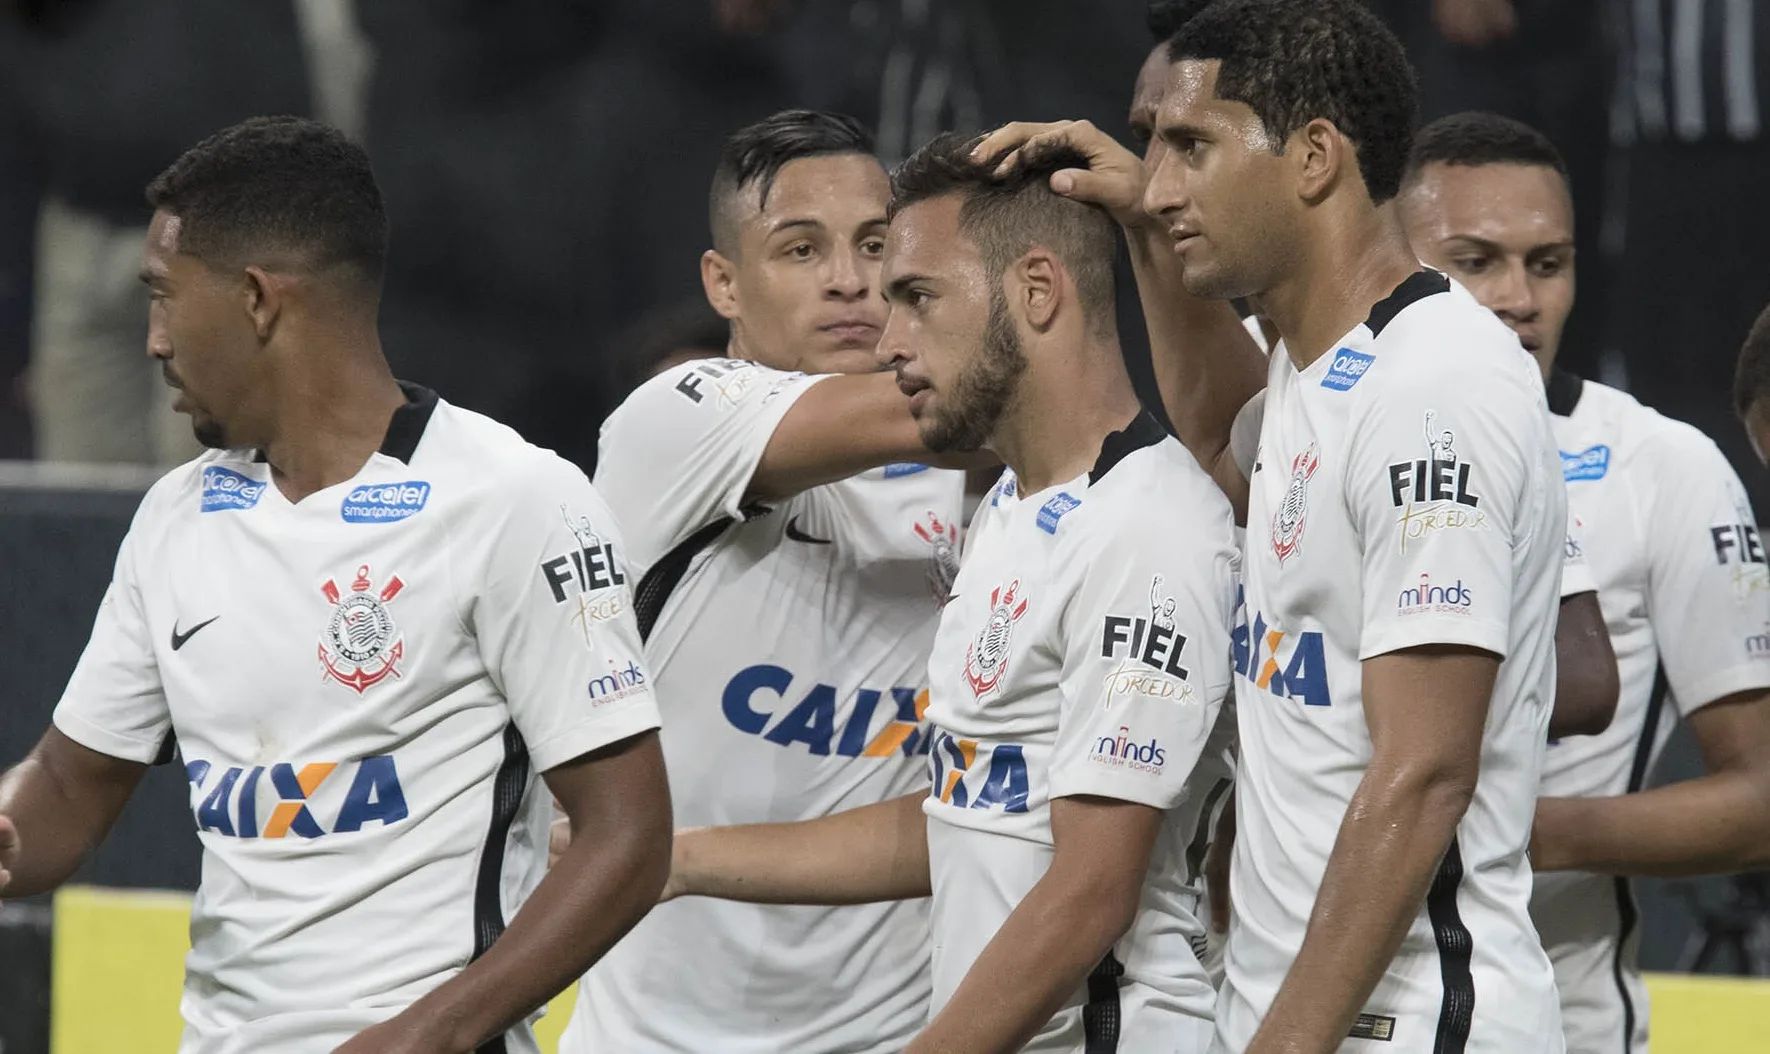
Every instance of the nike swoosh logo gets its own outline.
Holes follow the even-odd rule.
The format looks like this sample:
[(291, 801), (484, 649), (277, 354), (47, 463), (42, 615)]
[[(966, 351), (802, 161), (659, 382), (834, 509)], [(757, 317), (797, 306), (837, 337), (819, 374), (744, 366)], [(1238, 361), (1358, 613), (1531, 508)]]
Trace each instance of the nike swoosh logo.
[(195, 634), (218, 619), (220, 616), (215, 616), (194, 626), (184, 633), (180, 633), (175, 622), (171, 635), (171, 646), (174, 651), (180, 650)]
[(831, 545), (833, 540), (814, 537), (806, 533), (799, 528), (798, 524), (799, 516), (794, 516), (788, 522), (785, 532), (787, 538), (800, 542), (819, 545)]

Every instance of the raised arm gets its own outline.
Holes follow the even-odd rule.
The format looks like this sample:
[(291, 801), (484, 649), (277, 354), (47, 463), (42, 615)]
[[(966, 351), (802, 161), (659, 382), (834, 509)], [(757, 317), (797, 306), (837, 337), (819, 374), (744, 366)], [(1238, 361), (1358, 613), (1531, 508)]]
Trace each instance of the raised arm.
[[(1266, 361), (1229, 302), (1199, 299), (1186, 291), (1166, 222), (1143, 211), (1146, 162), (1086, 120), (1044, 124), (1011, 123), (985, 137), (976, 149), (977, 157), (1004, 155), (1003, 166), (1015, 165), (1022, 153), (1069, 149), (1085, 157), (1088, 167), (1057, 171), (1050, 180), (1053, 191), (1104, 207), (1124, 229), (1150, 340), (1153, 368), (1166, 411), (1180, 439), (1226, 492), (1238, 513), (1245, 508), (1247, 482), (1229, 454), (1229, 435), (1236, 413), (1266, 384)], [(1150, 151), (1166, 149), (1156, 140)]]
[(807, 821), (684, 830), (676, 834), (671, 874), (663, 897), (704, 896), (745, 902), (837, 905), (916, 898), (931, 894), (926, 827), (922, 807), (926, 792), (917, 793)]
[(23, 897), (53, 890), (73, 874), (107, 834), (147, 770), (147, 766), (90, 750), (51, 727), (24, 760), (0, 777), (0, 896)]

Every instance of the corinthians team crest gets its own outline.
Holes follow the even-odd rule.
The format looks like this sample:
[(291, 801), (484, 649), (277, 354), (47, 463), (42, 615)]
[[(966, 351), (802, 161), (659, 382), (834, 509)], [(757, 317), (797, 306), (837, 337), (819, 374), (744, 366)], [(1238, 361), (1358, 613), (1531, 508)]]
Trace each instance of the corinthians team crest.
[(1307, 484), (1320, 463), (1314, 442), (1294, 458), (1291, 467), (1291, 477), (1278, 511), (1274, 517), (1272, 525), (1273, 549), (1281, 564), (1297, 551), (1305, 524), (1307, 505)]
[(923, 520), (913, 525), (916, 535), (931, 546), (932, 552), (928, 575), (929, 585), (937, 603), (943, 606), (949, 597), (959, 566), (956, 548), (960, 531), (959, 524), (942, 521), (934, 510), (929, 510)]
[(390, 676), (399, 677), (398, 664), (403, 656), (403, 639), (386, 606), (404, 587), (402, 580), (393, 575), (379, 591), (374, 591), (369, 575), (369, 565), (359, 565), (348, 594), (342, 594), (334, 580), (328, 580), (321, 589), (333, 608), (331, 619), (321, 635), (318, 652), (326, 676), (361, 694), (369, 687)]
[(996, 689), (1007, 672), (1011, 636), (1014, 623), (1024, 615), (1029, 601), (1020, 592), (1020, 582), (1016, 579), (1005, 589), (998, 587), (990, 595), (991, 611), (985, 627), (967, 648), (965, 678), (976, 696), (980, 698)]

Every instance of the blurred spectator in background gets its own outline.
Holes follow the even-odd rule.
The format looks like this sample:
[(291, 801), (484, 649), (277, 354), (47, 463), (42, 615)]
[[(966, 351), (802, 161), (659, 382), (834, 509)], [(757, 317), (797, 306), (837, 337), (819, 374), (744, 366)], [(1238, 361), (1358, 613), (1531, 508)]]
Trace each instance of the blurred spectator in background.
[(1760, 511), (1770, 499), (1770, 481), (1759, 471), (1725, 397), (1735, 355), (1770, 292), (1770, 151), (1764, 122), (1770, 99), (1770, 0), (1616, 0), (1623, 27), (1614, 120), (1627, 171), (1622, 213), (1622, 252), (1615, 290), (1615, 338), (1624, 356), (1630, 393), (1669, 416), (1692, 422), (1715, 439), (1739, 470)]
[[(170, 412), (170, 397), (146, 351), (147, 297), (136, 276), (148, 215), (142, 192), (148, 181), (187, 146), (219, 128), (254, 114), (311, 112), (296, 15), (290, 0), (21, 0), (0, 6), (0, 92), (13, 103), (3, 132), (10, 138), (0, 165), (8, 198), (0, 235), (12, 234), (0, 256), (5, 275), (13, 275), (31, 203), (35, 203), (35, 273), (27, 384), (37, 457), (50, 460), (98, 462), (174, 462), (196, 453), (188, 424)], [(6, 368), (16, 372), (20, 357), (8, 354)], [(17, 290), (9, 280), (0, 298)]]

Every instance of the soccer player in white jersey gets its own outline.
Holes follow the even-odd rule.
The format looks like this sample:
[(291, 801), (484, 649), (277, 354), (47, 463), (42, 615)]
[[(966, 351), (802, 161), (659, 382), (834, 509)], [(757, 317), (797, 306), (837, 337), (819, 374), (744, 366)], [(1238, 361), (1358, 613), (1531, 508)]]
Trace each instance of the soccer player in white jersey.
[[(1384, 203), (1398, 191), (1414, 108), (1413, 81), (1397, 41), (1362, 6), (1347, 0), (1224, 0), (1194, 17), (1176, 36), (1144, 207), (1170, 231), (1188, 289), (1205, 296), (1247, 295), (1284, 338), (1273, 354), (1249, 500), (1245, 622), (1235, 638), (1241, 753), (1226, 984), (1218, 1005), (1219, 1046), (1229, 1051), (1332, 1050), (1381, 1039), (1401, 1050), (1559, 1050), (1559, 1020), (1550, 967), (1528, 919), (1528, 831), (1553, 696), (1551, 637), (1565, 533), (1565, 506), (1540, 383), (1512, 336), (1463, 291), (1418, 265)], [(1232, 476), (1224, 434), (1208, 467)]]
[(817, 821), (679, 832), (671, 892), (764, 901), (855, 902), (933, 894), (934, 1019), (908, 1051), (1200, 1052), (1209, 1044), (1212, 990), (1195, 953), (1205, 939), (1196, 909), (1205, 820), (1225, 785), (1193, 776), (1201, 753), (1227, 751), (1229, 728), (1216, 720), (1227, 685), (1228, 625), (1233, 605), (1233, 530), (1227, 503), (1191, 457), (1137, 406), (1118, 349), (1112, 309), (1112, 227), (1105, 214), (1050, 193), (1047, 167), (997, 179), (994, 160), (974, 160), (971, 142), (944, 135), (899, 168), (883, 282), (893, 309), (878, 354), (895, 366), (931, 449), (964, 449), (984, 442), (1011, 466), (979, 513), (930, 658), (931, 720), (939, 728), (927, 791)]
[[(693, 827), (804, 819), (899, 796), (923, 782), (931, 740), (925, 724), (928, 649), (957, 565), (963, 474), (931, 468), (906, 397), (873, 357), (886, 312), (878, 281), (890, 185), (865, 132), (851, 117), (789, 110), (733, 135), (710, 190), (713, 247), (701, 260), (707, 299), (731, 324), (731, 358), (687, 363), (665, 371), (634, 392), (603, 426), (596, 482), (626, 529), (649, 668), (656, 671), (667, 726), (662, 738), (678, 822)], [(925, 901), (838, 907), (761, 905), (689, 900), (663, 905), (586, 978), (563, 1045), (565, 1054), (897, 1052), (926, 1020), (929, 987)]]
[[(1548, 750), (1532, 855), (1537, 874), (1531, 912), (1556, 970), (1569, 1051), (1591, 1054), (1647, 1050), (1648, 1006), (1636, 960), (1640, 921), (1625, 877), (1629, 874), (1678, 875), (1761, 867), (1770, 862), (1770, 587), (1755, 519), (1737, 475), (1711, 440), (1686, 424), (1665, 418), (1619, 390), (1581, 379), (1554, 366), (1562, 328), (1574, 301), (1573, 211), (1565, 168), (1555, 148), (1538, 132), (1507, 118), (1477, 113), (1445, 117), (1417, 133), (1399, 204), (1412, 244), (1421, 257), (1456, 278), (1512, 328), (1544, 376), (1571, 507), (1586, 526), (1589, 562), (1620, 665), (1623, 687), (1617, 718), (1602, 735), (1557, 741)], [(1689, 721), (1711, 774), (1670, 787), (1639, 793), (1679, 714)]]
[[(620, 533), (582, 473), (501, 426), (391, 377), (375, 329), (387, 221), (365, 153), (340, 133), (303, 119), (266, 117), (232, 127), (195, 146), (156, 179), (142, 275), (151, 292), (149, 348), (209, 452), (164, 476), (146, 495), (123, 545), (91, 638), (41, 743), (0, 781), (0, 891), (19, 897), (56, 887), (106, 833), (150, 763), (181, 756), (204, 855), (184, 991), (182, 1054), (368, 1054), (537, 1050), (527, 1018), (640, 918), (666, 877), (671, 822), (647, 667), (642, 663)], [(574, 822), (577, 844), (545, 878), (546, 783)]]

